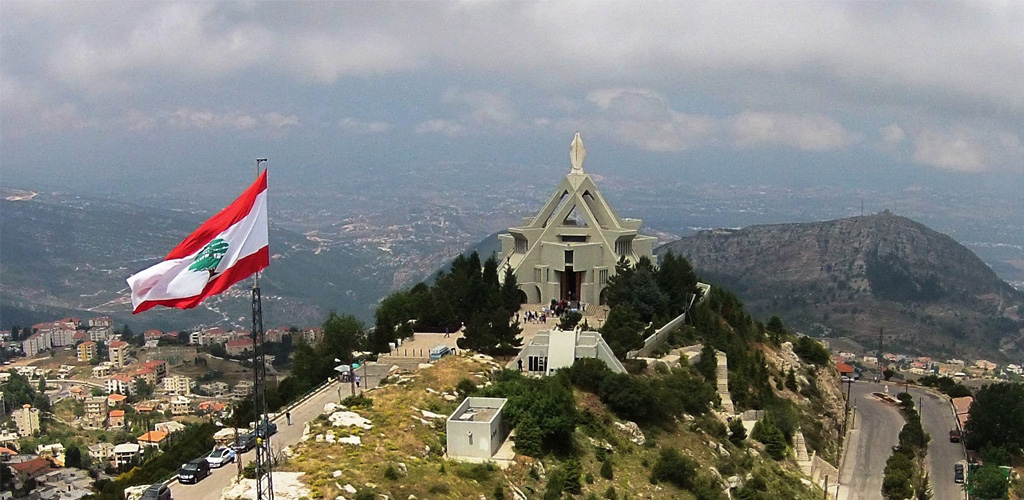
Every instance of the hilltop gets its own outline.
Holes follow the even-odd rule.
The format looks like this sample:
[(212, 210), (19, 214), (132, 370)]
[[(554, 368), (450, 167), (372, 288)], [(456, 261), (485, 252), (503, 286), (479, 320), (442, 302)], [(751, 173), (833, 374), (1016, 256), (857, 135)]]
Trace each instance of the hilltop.
[[(557, 481), (566, 491), (584, 498), (672, 498), (724, 499), (727, 485), (748, 490), (743, 498), (774, 498), (780, 494), (795, 500), (819, 498), (822, 491), (801, 481), (799, 469), (791, 457), (779, 461), (769, 458), (764, 446), (752, 439), (729, 441), (725, 424), (709, 414), (647, 424), (639, 428), (618, 416), (596, 394), (572, 388), (575, 422), (567, 437), (569, 442), (553, 448), (562, 450), (530, 457), (521, 452), (522, 438), (513, 436), (517, 452), (513, 460), (473, 464), (448, 460), (445, 454), (445, 417), (455, 410), (464, 395), (490, 395), (518, 379), (488, 356), (478, 355), (449, 357), (414, 371), (394, 371), (381, 387), (367, 391), (367, 398), (348, 398), (349, 408), (328, 404), (323, 416), (310, 423), (301, 443), (284, 451), (284, 470), (304, 473), (302, 479), (317, 497), (371, 498), (370, 492), (396, 498), (516, 498), (519, 492), (531, 498), (563, 498), (549, 490)], [(654, 480), (669, 449), (677, 451), (681, 475), (692, 474), (689, 486), (680, 488), (671, 477)], [(529, 397), (543, 399), (544, 387), (568, 388), (570, 375), (537, 380), (532, 385), (542, 391)], [(521, 410), (541, 420), (550, 416), (534, 414), (538, 407), (552, 409), (553, 401)], [(513, 395), (508, 406), (518, 405)]]
[(886, 212), (880, 214), (820, 222), (753, 226), (742, 229), (704, 231), (657, 248), (659, 256), (671, 251), (687, 258), (703, 277), (730, 287), (745, 300), (753, 313), (763, 315), (778, 314), (797, 329), (832, 336), (849, 336), (866, 346), (877, 346), (879, 329), (885, 327), (887, 348), (932, 354), (990, 356), (1017, 355), (1024, 350), (1024, 333), (1022, 320), (1024, 295), (1002, 280), (972, 252), (949, 237), (912, 220)]

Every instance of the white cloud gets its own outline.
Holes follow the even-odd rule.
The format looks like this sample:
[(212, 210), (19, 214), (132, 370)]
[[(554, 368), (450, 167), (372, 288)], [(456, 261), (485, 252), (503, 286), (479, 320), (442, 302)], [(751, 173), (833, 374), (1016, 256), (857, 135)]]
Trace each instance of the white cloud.
[(179, 108), (173, 112), (165, 114), (164, 119), (167, 124), (184, 130), (193, 129), (219, 129), (250, 130), (261, 128), (276, 131), (299, 125), (299, 118), (294, 115), (284, 115), (276, 112), (259, 115), (235, 111), (231, 112), (216, 112), (208, 110), (199, 110), (187, 108)]
[(894, 145), (903, 142), (906, 137), (906, 132), (898, 125), (894, 123), (878, 129), (881, 136), (882, 143), (888, 145)]
[(962, 172), (975, 172), (995, 170), (1011, 170), (1024, 171), (1024, 149), (1017, 134), (986, 124), (978, 125), (960, 125), (952, 127), (923, 127), (913, 138), (913, 159), (916, 163), (941, 169)]
[(466, 131), (464, 126), (456, 122), (440, 119), (432, 119), (418, 124), (415, 128), (416, 134), (439, 133), (451, 137), (465, 135)]
[(787, 113), (743, 112), (732, 119), (732, 129), (737, 145), (744, 147), (756, 145), (784, 145), (807, 151), (827, 151), (841, 149), (859, 141), (859, 137), (831, 118), (821, 114), (810, 114), (800, 115)]
[(350, 117), (345, 117), (338, 121), (339, 127), (348, 132), (357, 133), (380, 133), (389, 131), (391, 127), (389, 123), (381, 121), (372, 121), (368, 122)]

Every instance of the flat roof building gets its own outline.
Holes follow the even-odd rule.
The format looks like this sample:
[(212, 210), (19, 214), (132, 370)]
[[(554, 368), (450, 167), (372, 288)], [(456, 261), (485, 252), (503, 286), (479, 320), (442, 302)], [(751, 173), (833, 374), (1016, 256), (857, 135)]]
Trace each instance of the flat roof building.
[(626, 373), (625, 369), (598, 331), (573, 330), (565, 331), (556, 328), (551, 330), (538, 332), (509, 364), (509, 368), (535, 375), (547, 375), (558, 369), (571, 367), (578, 358), (596, 358), (602, 360), (613, 373)]
[(446, 421), (447, 444), (447, 453), (449, 458), (490, 459), (497, 453), (510, 431), (508, 424), (502, 413), (508, 399), (502, 398), (467, 397)]
[(619, 217), (603, 197), (590, 175), (584, 173), (582, 165), (585, 154), (582, 140), (577, 132), (570, 148), (571, 170), (536, 216), (524, 219), (521, 226), (509, 228), (508, 233), (499, 236), (502, 246), (500, 263), (513, 269), (524, 303), (547, 304), (552, 300), (604, 304), (608, 278), (615, 275), (615, 267), (620, 258), (634, 264), (644, 256), (654, 262), (653, 247), (656, 238), (638, 234), (642, 220)]

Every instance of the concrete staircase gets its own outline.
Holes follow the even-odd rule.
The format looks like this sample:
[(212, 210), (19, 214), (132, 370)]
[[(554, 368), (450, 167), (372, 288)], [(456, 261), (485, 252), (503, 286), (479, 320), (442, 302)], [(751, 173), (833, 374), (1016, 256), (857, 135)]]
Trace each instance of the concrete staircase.
[(717, 391), (720, 398), (723, 411), (730, 415), (735, 414), (735, 409), (729, 393), (728, 384), (728, 372), (727, 357), (725, 353), (720, 351), (716, 351), (717, 367), (716, 371), (717, 387)]

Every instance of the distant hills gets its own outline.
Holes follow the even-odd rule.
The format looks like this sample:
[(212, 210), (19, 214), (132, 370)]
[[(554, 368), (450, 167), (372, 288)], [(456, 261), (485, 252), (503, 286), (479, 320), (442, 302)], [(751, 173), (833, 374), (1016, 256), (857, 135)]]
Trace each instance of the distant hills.
[[(131, 316), (125, 277), (162, 259), (170, 249), (211, 214), (159, 209), (113, 201), (41, 194), (33, 197), (6, 197), (0, 201), (0, 277), (0, 329), (26, 325), (70, 315), (89, 317), (110, 314), (118, 324), (126, 323), (136, 328), (178, 329), (203, 324), (250, 328), (249, 282), (242, 283), (191, 311), (155, 309), (138, 316)], [(325, 247), (301, 234), (270, 224), (272, 264), (261, 276), (266, 326), (320, 324), (330, 309), (356, 314), (363, 319), (371, 318), (373, 305), (390, 290), (394, 271), (381, 268), (379, 252), (371, 253), (354, 246)]]
[(753, 226), (737, 230), (715, 230), (701, 232), (657, 248), (657, 255), (670, 251), (688, 258), (702, 277), (735, 290), (756, 315), (779, 314), (789, 325), (809, 333), (828, 336), (845, 336), (873, 349), (878, 345), (880, 327), (885, 329), (885, 350), (938, 355), (1008, 357), (1018, 360), (1024, 353), (1024, 295), (1002, 280), (971, 251), (950, 238), (910, 219), (886, 213), (821, 222)]

